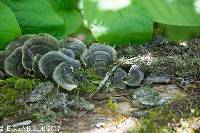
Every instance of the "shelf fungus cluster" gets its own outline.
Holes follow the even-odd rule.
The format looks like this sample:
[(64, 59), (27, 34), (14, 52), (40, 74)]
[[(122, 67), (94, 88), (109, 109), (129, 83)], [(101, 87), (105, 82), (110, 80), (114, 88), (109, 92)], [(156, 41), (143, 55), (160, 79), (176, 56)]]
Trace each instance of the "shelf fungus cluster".
[(81, 59), (82, 61), (86, 66), (94, 68), (96, 72), (99, 76), (104, 77), (108, 70), (108, 66), (113, 63), (116, 58), (117, 53), (114, 48), (113, 48), (109, 46), (104, 44), (103, 44), (96, 43), (92, 44), (88, 50), (85, 51)]
[(4, 51), (0, 51), (0, 79), (3, 79), (5, 74), (3, 73), (5, 73), (4, 70), (4, 61), (6, 57), (6, 53)]
[(76, 80), (73, 73), (79, 70), (81, 66), (80, 60), (78, 60), (85, 50), (87, 49), (85, 44), (79, 40), (72, 38), (66, 38), (62, 40), (58, 41), (57, 39), (50, 35), (43, 33), (37, 35), (25, 35), (17, 39), (9, 44), (5, 50), (0, 53), (0, 78), (3, 78), (4, 74), (6, 74), (10, 76), (41, 77), (52, 79), (60, 86), (65, 89), (70, 91), (78, 86), (78, 82)]
[[(78, 73), (81, 67), (81, 62), (87, 67), (94, 69), (99, 77), (105, 77), (110, 68), (114, 63), (117, 58), (117, 54), (116, 50), (112, 47), (104, 44), (94, 43), (88, 48), (83, 42), (75, 38), (65, 38), (59, 41), (52, 36), (44, 33), (36, 35), (31, 34), (22, 36), (10, 43), (5, 50), (0, 52), (0, 78), (4, 78), (4, 75), (12, 76), (16, 76), (35, 77), (40, 78), (44, 77), (49, 79), (53, 79), (58, 85), (67, 90), (70, 91), (78, 87), (81, 82), (78, 77)], [(110, 80), (113, 86), (124, 89), (127, 85), (132, 86), (140, 86), (141, 82), (144, 78), (144, 73), (140, 70), (139, 66), (133, 65), (130, 69), (128, 73), (124, 70), (122, 68), (118, 68), (113, 74)]]
[(132, 65), (131, 68), (130, 67), (128, 74), (126, 71), (119, 67), (114, 73), (111, 79), (111, 82), (112, 86), (116, 88), (116, 87), (120, 89), (124, 89), (128, 86), (132, 87), (136, 87), (141, 86), (142, 82), (144, 79), (144, 74), (142, 70), (141, 70), (139, 66), (135, 65)]

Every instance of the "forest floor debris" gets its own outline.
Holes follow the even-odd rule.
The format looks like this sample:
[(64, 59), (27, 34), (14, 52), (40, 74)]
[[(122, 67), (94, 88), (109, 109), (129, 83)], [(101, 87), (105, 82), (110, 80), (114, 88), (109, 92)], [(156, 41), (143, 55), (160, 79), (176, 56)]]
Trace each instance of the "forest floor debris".
[[(48, 125), (53, 125), (59, 127), (60, 132), (81, 132), (85, 133), (90, 132), (119, 132), (158, 133), (164, 131), (173, 132), (187, 132), (191, 131), (196, 132), (200, 131), (200, 119), (199, 121), (200, 103), (200, 57), (200, 40), (199, 43), (187, 45), (186, 46), (166, 44), (156, 45), (151, 44), (143, 46), (131, 46), (120, 48), (118, 51), (119, 55), (117, 63), (124, 62), (119, 66), (126, 70), (133, 64), (139, 65), (145, 74), (145, 80), (141, 82), (141, 86), (135, 87), (127, 86), (127, 89), (119, 89), (109, 86), (107, 89), (103, 88), (110, 77), (109, 75), (103, 80), (98, 78), (92, 71), (88, 70), (85, 71), (81, 70), (81, 78), (87, 77), (91, 82), (87, 85), (82, 84), (77, 90), (66, 95), (65, 90), (61, 91), (64, 93), (57, 93), (61, 90), (55, 84), (51, 92), (33, 91), (34, 86), (41, 87), (41, 81), (37, 80), (32, 80), (17, 78), (13, 78), (0, 81), (0, 96), (2, 100), (0, 102), (0, 115), (1, 121), (0, 125), (10, 125), (27, 120), (32, 120), (31, 126)], [(26, 92), (16, 92), (17, 88), (25, 88)], [(27, 103), (25, 105), (21, 104), (25, 102)], [(10, 107), (6, 105), (15, 105)], [(95, 94), (91, 98), (91, 94)], [(6, 104), (2, 101), (7, 101)], [(116, 69), (110, 73), (112, 74)], [(99, 85), (100, 89), (97, 89)]]

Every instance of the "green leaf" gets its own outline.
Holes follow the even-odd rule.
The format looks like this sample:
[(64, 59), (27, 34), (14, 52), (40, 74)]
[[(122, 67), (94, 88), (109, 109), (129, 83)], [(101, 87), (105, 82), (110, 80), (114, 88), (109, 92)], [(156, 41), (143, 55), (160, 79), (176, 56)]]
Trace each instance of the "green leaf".
[(7, 43), (13, 40), (21, 34), (20, 28), (16, 19), (12, 11), (5, 5), (0, 1), (0, 50), (4, 49), (6, 47)]
[(81, 26), (82, 24), (82, 19), (79, 12), (77, 10), (73, 9), (67, 10), (61, 10), (63, 9), (57, 11), (57, 13), (58, 13), (60, 17), (62, 17), (65, 23), (65, 35), (69, 35), (76, 32)]
[[(97, 40), (99, 42), (108, 43), (114, 45), (123, 44), (134, 43), (143, 42), (148, 40), (151, 38), (153, 27), (153, 22), (152, 18), (148, 15), (148, 12), (142, 10), (138, 7), (130, 2), (132, 0), (124, 0), (128, 3), (122, 3), (120, 6), (120, 2), (124, 2), (125, 1), (115, 0), (116, 1), (110, 0), (84, 0), (83, 3), (83, 13), (88, 23), (88, 26), (94, 36)], [(106, 2), (115, 2), (117, 1), (118, 2), (116, 6), (108, 6), (110, 5)]]
[(64, 20), (60, 17), (58, 16), (49, 2), (45, 0), (5, 0), (4, 2), (12, 9), (15, 14), (17, 19), (19, 23), (23, 33), (38, 33), (45, 32), (53, 35), (57, 37), (59, 37), (63, 35), (64, 33)]
[(54, 9), (66, 9), (77, 8), (79, 0), (47, 0), (53, 5)]
[(158, 28), (162, 28), (165, 35), (168, 39), (174, 41), (178, 41), (182, 40), (183, 41), (188, 40), (192, 38), (195, 38), (200, 37), (200, 26), (178, 26), (172, 25), (158, 24)]
[(200, 0), (138, 0), (134, 2), (137, 4), (148, 11), (153, 16), (154, 20), (155, 21), (164, 24), (172, 25), (187, 26), (200, 26)]
[(72, 35), (79, 38), (81, 39), (79, 40), (81, 40), (86, 44), (90, 44), (96, 42), (95, 38), (94, 37), (89, 29), (83, 25), (81, 25), (81, 27)]
[(58, 15), (64, 20), (65, 24), (65, 35), (69, 35), (76, 32), (79, 29), (82, 24), (82, 19), (80, 14), (76, 9), (72, 9), (72, 7), (73, 7), (77, 4), (78, 0), (48, 0), (51, 4), (52, 6), (55, 10)]

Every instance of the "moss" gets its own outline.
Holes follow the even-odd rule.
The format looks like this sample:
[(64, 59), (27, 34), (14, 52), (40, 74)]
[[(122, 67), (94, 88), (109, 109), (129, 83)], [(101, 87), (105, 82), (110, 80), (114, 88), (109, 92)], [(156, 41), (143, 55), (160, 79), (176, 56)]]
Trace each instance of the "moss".
[(13, 77), (8, 79), (2, 80), (0, 80), (0, 87), (6, 88), (7, 87), (15, 88), (17, 90), (26, 90), (30, 91), (30, 88), (34, 88), (32, 87), (35, 86), (40, 82), (38, 79), (25, 79), (17, 77)]
[[(143, 118), (142, 117), (139, 121), (138, 128), (134, 129), (133, 133), (134, 132), (141, 133), (153, 133), (168, 132), (172, 132), (172, 128), (167, 124), (169, 124), (173, 121), (179, 121), (181, 117), (182, 118), (190, 118), (196, 116), (198, 116), (200, 111), (200, 107), (196, 104), (195, 106), (194, 103), (191, 107), (191, 103), (189, 99), (178, 96), (177, 98), (176, 98), (168, 104), (164, 106), (159, 107), (148, 111), (148, 115)], [(194, 108), (195, 112), (191, 111), (192, 108), (193, 110)]]
[(74, 91), (77, 93), (82, 93), (86, 92), (87, 93), (91, 93), (95, 91), (98, 86), (91, 82), (89, 82), (83, 85), (81, 85)]
[(98, 86), (98, 82), (99, 83), (101, 78), (97, 75), (93, 69), (85, 68), (83, 70), (83, 68), (79, 71), (78, 75), (78, 79), (80, 82), (80, 84), (78, 88), (76, 89), (75, 90), (76, 93), (81, 93), (82, 91), (82, 93), (86, 92), (87, 93), (91, 93), (95, 91)]
[(26, 94), (30, 92), (34, 86), (36, 86), (39, 82), (39, 80), (25, 79), (20, 78), (16, 77), (15, 77), (4, 80), (0, 80), (0, 118), (2, 119), (5, 117), (9, 116), (13, 114), (22, 108), (23, 108), (24, 105), (20, 102), (21, 99), (22, 101)]
[(17, 90), (15, 90), (12, 88), (1, 88), (0, 91), (0, 100), (1, 98), (0, 103), (0, 118), (3, 119), (3, 117), (13, 114), (15, 112), (20, 109), (21, 105), (16, 102), (18, 101), (16, 101), (18, 98), (18, 94)]
[(90, 80), (97, 81), (101, 79), (101, 77), (99, 77), (96, 73), (94, 69), (90, 68), (83, 68), (79, 71), (79, 75), (82, 76), (84, 76)]

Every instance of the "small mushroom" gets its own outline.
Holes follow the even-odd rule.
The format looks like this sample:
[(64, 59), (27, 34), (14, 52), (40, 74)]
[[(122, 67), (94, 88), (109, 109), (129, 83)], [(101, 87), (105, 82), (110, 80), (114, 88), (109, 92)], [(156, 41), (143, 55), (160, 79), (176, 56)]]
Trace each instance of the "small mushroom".
[(36, 56), (38, 54), (42, 55), (46, 54), (46, 53), (51, 51), (58, 50), (59, 48), (58, 42), (57, 39), (50, 35), (48, 34), (42, 33), (37, 36), (33, 37), (27, 41), (25, 43), (22, 48), (22, 55), (23, 53), (22, 59), (22, 63), (25, 69), (30, 70), (32, 69), (32, 61), (35, 55)]
[(74, 59), (69, 57), (61, 52), (59, 51), (52, 51), (50, 52), (49, 52), (42, 56), (38, 63), (39, 68), (43, 75), (45, 75), (46, 78), (51, 78), (54, 70), (56, 67), (58, 65), (63, 62), (66, 62), (68, 66), (73, 68), (74, 69), (79, 69), (81, 65), (80, 62), (80, 61)]
[(72, 89), (77, 88), (78, 84), (78, 83), (73, 74), (73, 72), (72, 68), (69, 67), (67, 63), (63, 62), (61, 63), (54, 69), (53, 76), (54, 81), (60, 86), (65, 89), (69, 91), (74, 90)]
[(63, 48), (58, 50), (60, 51), (66, 55), (72, 58), (75, 58), (75, 54), (69, 49)]
[(128, 76), (127, 76), (125, 81), (124, 81), (127, 85), (132, 86), (140, 86), (141, 82), (144, 78), (144, 74), (140, 69), (140, 67), (136, 65), (132, 65), (132, 66), (129, 71)]
[(116, 57), (116, 53), (115, 49), (110, 46), (102, 44), (98, 44), (96, 43), (92, 45), (91, 45), (89, 49), (82, 55), (81, 59), (83, 63), (87, 66), (92, 67), (96, 70), (97, 74), (101, 76), (105, 76), (105, 75), (107, 71), (107, 67), (114, 61)]
[(28, 35), (24, 35), (9, 43), (6, 48), (5, 51), (7, 54), (12, 54), (10, 53), (14, 52), (15, 49), (19, 47), (23, 46), (26, 41), (35, 36), (37, 35), (31, 34), (26, 34)]
[(22, 64), (22, 49), (23, 48), (19, 47), (15, 49), (13, 53), (8, 56), (5, 60), (4, 64), (4, 68), (6, 73), (11, 76), (22, 76), (24, 74), (25, 70)]
[(85, 52), (87, 48), (86, 46), (82, 41), (75, 38), (72, 38), (68, 37), (70, 38), (65, 38), (60, 41), (59, 42), (61, 48), (64, 48), (69, 49), (75, 54), (75, 58), (78, 59), (79, 59), (81, 55)]
[(126, 85), (122, 79), (123, 78), (128, 75), (127, 74), (122, 68), (117, 68), (117, 69), (114, 73), (111, 79), (111, 83), (113, 87), (121, 89), (125, 89), (126, 87)]

